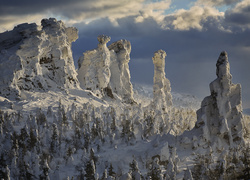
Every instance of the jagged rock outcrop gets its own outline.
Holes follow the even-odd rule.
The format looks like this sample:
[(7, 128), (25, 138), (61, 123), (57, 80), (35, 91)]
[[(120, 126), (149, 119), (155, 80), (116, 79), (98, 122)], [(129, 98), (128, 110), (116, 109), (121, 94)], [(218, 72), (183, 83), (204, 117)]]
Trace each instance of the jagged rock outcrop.
[(109, 86), (110, 78), (111, 75), (110, 70), (110, 52), (106, 45), (110, 40), (111, 39), (109, 36), (101, 35), (97, 38), (99, 42), (98, 46), (99, 47), (93, 50), (87, 51), (83, 54), (83, 55), (78, 61), (78, 78), (80, 82), (81, 87), (84, 89), (90, 90), (96, 94), (96, 95), (101, 97), (105, 95), (105, 91), (106, 92), (112, 97), (113, 96)]
[(243, 132), (242, 121), (243, 117), (242, 113), (241, 90), (241, 84), (232, 84), (232, 76), (230, 73), (230, 68), (228, 60), (227, 52), (222, 52), (220, 55), (216, 65), (217, 69), (216, 70), (217, 79), (214, 80), (210, 85), (210, 89), (211, 95), (207, 97), (202, 101), (201, 108), (197, 112), (197, 116), (198, 120), (196, 124), (196, 128), (201, 128), (202, 130), (203, 141), (212, 143), (215, 142), (219, 145), (222, 145), (224, 141), (227, 145), (237, 144), (243, 142)]
[(172, 99), (170, 81), (166, 78), (165, 73), (165, 62), (166, 52), (162, 50), (159, 50), (154, 53), (154, 57), (152, 58), (154, 65), (154, 76), (153, 95), (153, 104), (158, 110), (162, 109), (164, 110), (168, 107), (172, 106)]
[(3, 96), (17, 98), (22, 90), (33, 91), (46, 91), (50, 89), (78, 88), (79, 86), (72, 56), (71, 43), (78, 38), (78, 33), (76, 28), (66, 27), (64, 23), (53, 18), (48, 19), (42, 19), (41, 26), (34, 24), (22, 24), (17, 26), (11, 31), (0, 34), (0, 94)]
[(131, 45), (129, 41), (125, 40), (122, 40), (112, 43), (108, 48), (106, 44), (110, 41), (110, 36), (101, 35), (97, 37), (99, 42), (98, 48), (88, 51), (84, 52), (82, 57), (78, 61), (78, 68), (79, 66), (78, 74), (78, 78), (83, 89), (91, 90), (93, 92), (97, 95), (101, 97), (110, 96), (108, 97), (114, 98), (116, 94), (126, 103), (134, 103), (133, 94), (133, 90), (132, 85), (130, 81), (130, 73), (128, 64), (130, 59)]
[(129, 66), (128, 64), (130, 60), (131, 45), (129, 41), (125, 40), (120, 40), (118, 41), (113, 43), (108, 47), (111, 52), (111, 61), (110, 68), (111, 74), (110, 85), (113, 92), (119, 95), (120, 95), (124, 102), (129, 103), (133, 103), (135, 102), (133, 96), (133, 87), (131, 82), (130, 81), (130, 75)]

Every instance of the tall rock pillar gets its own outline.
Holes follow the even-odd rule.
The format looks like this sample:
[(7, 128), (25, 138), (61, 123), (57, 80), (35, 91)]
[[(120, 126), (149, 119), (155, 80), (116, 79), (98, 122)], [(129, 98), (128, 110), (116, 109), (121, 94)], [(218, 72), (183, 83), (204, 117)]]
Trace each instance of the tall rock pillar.
[(153, 95), (153, 102), (154, 106), (158, 109), (162, 109), (164, 110), (168, 107), (172, 106), (172, 99), (170, 82), (165, 76), (165, 62), (166, 52), (162, 50), (159, 50), (154, 53), (154, 57), (152, 58), (154, 65), (154, 76)]
[(196, 128), (202, 127), (203, 131), (203, 137), (205, 141), (213, 142), (217, 139), (220, 139), (220, 142), (226, 142), (229, 146), (233, 143), (239, 144), (243, 139), (243, 134), (242, 121), (243, 117), (242, 113), (241, 90), (241, 84), (232, 84), (232, 76), (230, 73), (230, 65), (229, 65), (227, 53), (223, 51), (220, 55), (216, 64), (216, 73), (217, 77), (210, 85), (210, 89), (211, 95), (205, 98), (202, 103), (201, 108), (197, 112), (197, 116), (198, 120), (196, 124)]
[(114, 93), (118, 94), (122, 98), (124, 102), (132, 104), (135, 102), (133, 98), (133, 89), (132, 84), (130, 81), (130, 75), (129, 66), (128, 64), (130, 60), (131, 45), (129, 41), (125, 40), (120, 40), (113, 43), (108, 47), (111, 52), (111, 63), (110, 67), (111, 75), (110, 85)]
[(109, 92), (110, 88), (108, 87), (110, 79), (111, 74), (110, 71), (110, 52), (106, 45), (110, 40), (111, 39), (109, 36), (101, 35), (97, 37), (98, 41), (99, 41), (98, 48), (88, 51), (86, 51), (83, 55), (78, 61), (78, 78), (80, 82), (81, 87), (92, 91), (98, 96), (104, 96), (105, 92)]

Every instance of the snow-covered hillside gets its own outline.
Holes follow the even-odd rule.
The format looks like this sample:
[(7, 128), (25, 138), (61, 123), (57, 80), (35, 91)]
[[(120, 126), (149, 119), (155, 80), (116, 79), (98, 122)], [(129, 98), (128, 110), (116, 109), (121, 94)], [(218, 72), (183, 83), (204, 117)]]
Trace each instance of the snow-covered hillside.
[(222, 52), (216, 64), (217, 72), (217, 79), (210, 84), (211, 94), (201, 102), (196, 96), (171, 92), (171, 83), (165, 76), (165, 61), (166, 53), (162, 50), (157, 51), (153, 56), (152, 60), (155, 66), (154, 82), (152, 86), (136, 84), (131, 84), (128, 63), (130, 59), (131, 43), (125, 39), (113, 43), (107, 47), (106, 43), (112, 39), (104, 35), (98, 36), (99, 43), (97, 48), (83, 53), (79, 60), (79, 71), (74, 68), (71, 47), (71, 43), (77, 39), (77, 29), (65, 26), (63, 22), (52, 19), (43, 19), (41, 26), (34, 24), (20, 24), (11, 31), (0, 34), (0, 179), (123, 179), (151, 179), (155, 180), (162, 179), (250, 179), (250, 157), (249, 153), (250, 123), (250, 117), (242, 114), (240, 85), (232, 84), (229, 64), (226, 52)]

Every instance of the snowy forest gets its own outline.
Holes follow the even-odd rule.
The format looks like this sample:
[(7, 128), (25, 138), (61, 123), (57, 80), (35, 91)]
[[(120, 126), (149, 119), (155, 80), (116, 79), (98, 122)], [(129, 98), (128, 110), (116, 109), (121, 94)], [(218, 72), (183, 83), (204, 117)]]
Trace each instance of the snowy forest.
[(110, 180), (114, 179), (129, 180), (163, 180), (174, 179), (192, 180), (209, 179), (213, 180), (250, 179), (250, 116), (242, 113), (241, 84), (232, 84), (232, 77), (227, 52), (223, 51), (215, 62), (216, 74), (217, 78), (209, 84), (210, 94), (201, 101), (191, 95), (171, 92), (171, 84), (165, 74), (165, 63), (166, 53), (163, 49), (157, 51), (151, 56), (154, 67), (153, 87), (131, 84), (129, 67), (131, 44), (126, 40), (120, 40), (107, 45), (111, 38), (105, 35), (97, 36), (98, 43), (96, 49), (85, 51), (78, 61), (78, 69), (75, 68), (71, 47), (72, 42), (76, 41), (78, 37), (78, 30), (73, 27), (66, 27), (62, 21), (51, 18), (41, 20), (41, 25), (33, 24), (22, 24), (17, 26), (12, 30), (0, 34), (0, 179), (8, 180), (31, 179), (51, 180), (55, 179), (70, 180)]

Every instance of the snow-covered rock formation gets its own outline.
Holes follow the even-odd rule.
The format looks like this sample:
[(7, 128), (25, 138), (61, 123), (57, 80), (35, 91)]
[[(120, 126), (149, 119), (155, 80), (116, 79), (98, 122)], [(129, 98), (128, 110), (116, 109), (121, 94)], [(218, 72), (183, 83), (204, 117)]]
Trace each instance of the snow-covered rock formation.
[(158, 109), (165, 109), (168, 107), (172, 106), (172, 99), (170, 82), (165, 76), (165, 62), (166, 52), (162, 50), (159, 50), (154, 53), (154, 57), (152, 58), (154, 65), (154, 76), (153, 95), (153, 103), (157, 110)]
[(87, 51), (79, 58), (78, 63), (78, 78), (80, 82), (81, 87), (84, 89), (90, 90), (96, 94), (96, 95), (101, 97), (105, 95), (105, 93), (112, 97), (112, 92), (109, 86), (110, 78), (111, 75), (110, 70), (110, 52), (106, 45), (110, 40), (111, 39), (109, 36), (101, 35), (97, 38), (99, 42), (98, 47), (98, 48), (88, 51)]
[(11, 97), (11, 96), (16, 98), (20, 95), (22, 90), (35, 91), (44, 91), (51, 89), (78, 88), (79, 84), (73, 61), (71, 47), (71, 43), (78, 38), (78, 33), (76, 28), (66, 27), (64, 23), (53, 18), (48, 19), (43, 19), (40, 26), (33, 24), (22, 24), (17, 26), (11, 31), (0, 34), (0, 93), (2, 96)]
[(106, 44), (112, 39), (109, 36), (102, 35), (98, 36), (99, 43), (98, 48), (88, 51), (84, 52), (82, 57), (79, 58), (78, 63), (79, 70), (78, 71), (78, 77), (80, 84), (83, 89), (91, 90), (95, 94), (100, 97), (110, 96), (108, 97), (114, 98), (116, 93), (125, 103), (134, 103), (133, 94), (133, 90), (132, 85), (130, 81), (130, 73), (128, 64), (130, 59), (131, 45), (129, 41), (125, 40), (120, 40), (111, 44), (108, 48)]
[(124, 102), (129, 103), (133, 103), (135, 102), (133, 96), (133, 87), (130, 81), (130, 75), (129, 66), (128, 64), (130, 60), (131, 45), (129, 41), (125, 40), (120, 40), (118, 41), (113, 43), (108, 47), (111, 52), (111, 61), (110, 68), (111, 74), (110, 85), (114, 93), (120, 95)]
[(214, 142), (218, 145), (225, 142), (229, 145), (238, 144), (243, 141), (243, 134), (242, 119), (243, 121), (241, 98), (241, 84), (233, 84), (231, 80), (232, 76), (230, 73), (230, 68), (228, 60), (227, 52), (222, 52), (219, 57), (216, 65), (217, 69), (216, 72), (217, 78), (210, 85), (210, 89), (211, 95), (207, 97), (202, 101), (201, 108), (197, 112), (197, 116), (198, 120), (196, 124), (196, 128), (201, 128), (204, 142)]

